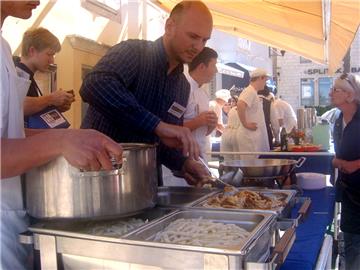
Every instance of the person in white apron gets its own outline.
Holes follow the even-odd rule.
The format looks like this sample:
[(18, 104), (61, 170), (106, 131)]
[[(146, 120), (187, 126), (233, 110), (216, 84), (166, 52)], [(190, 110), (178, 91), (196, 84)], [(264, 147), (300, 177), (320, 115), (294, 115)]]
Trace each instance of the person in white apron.
[[(267, 77), (266, 71), (262, 69), (256, 69), (250, 73), (250, 85), (241, 92), (237, 106), (240, 122), (241, 123), (237, 131), (237, 136), (238, 148), (240, 152), (261, 152), (270, 150), (267, 134), (267, 131), (263, 111), (262, 102), (256, 93), (264, 88)], [(242, 155), (240, 159), (252, 159), (258, 157), (255, 155)]]
[[(223, 134), (221, 138), (221, 143), (220, 148), (221, 152), (238, 152), (239, 150), (237, 138), (237, 131), (241, 124), (237, 110), (237, 107), (232, 107), (234, 108), (231, 108), (228, 114), (228, 122)], [(237, 160), (241, 158), (239, 155), (226, 155), (228, 154), (224, 155), (224, 159), (225, 161), (232, 160)]]

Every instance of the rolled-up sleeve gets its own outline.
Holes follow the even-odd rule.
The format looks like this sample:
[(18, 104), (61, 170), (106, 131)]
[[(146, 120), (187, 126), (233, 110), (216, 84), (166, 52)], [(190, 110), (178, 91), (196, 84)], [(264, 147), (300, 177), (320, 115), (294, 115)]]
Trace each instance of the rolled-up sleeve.
[(90, 72), (83, 82), (80, 92), (82, 99), (93, 107), (107, 118), (124, 127), (127, 125), (134, 127), (138, 130), (149, 132), (153, 132), (161, 119), (139, 104), (135, 96), (129, 89), (139, 71), (138, 67), (139, 63), (138, 59), (139, 55), (136, 51), (136, 46), (135, 48), (126, 43), (121, 43), (114, 47), (101, 59), (92, 72)]

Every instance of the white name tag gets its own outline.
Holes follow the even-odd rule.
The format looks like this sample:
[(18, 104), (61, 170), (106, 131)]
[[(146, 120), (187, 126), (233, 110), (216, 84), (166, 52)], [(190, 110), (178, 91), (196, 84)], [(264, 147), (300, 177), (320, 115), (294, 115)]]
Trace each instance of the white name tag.
[(169, 109), (168, 112), (169, 113), (178, 118), (181, 118), (182, 116), (185, 112), (186, 108), (179, 104), (180, 103), (174, 102), (173, 103)]
[(40, 115), (41, 118), (47, 123), (50, 128), (53, 128), (58, 126), (66, 122), (66, 121), (62, 116), (57, 110), (51, 110), (45, 113)]

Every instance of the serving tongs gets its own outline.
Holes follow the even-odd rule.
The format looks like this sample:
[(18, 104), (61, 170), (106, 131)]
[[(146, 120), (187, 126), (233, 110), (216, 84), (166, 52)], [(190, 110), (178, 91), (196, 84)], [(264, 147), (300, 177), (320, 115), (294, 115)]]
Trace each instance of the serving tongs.
[(209, 180), (211, 180), (213, 182), (217, 182), (227, 187), (230, 187), (234, 190), (230, 193), (235, 192), (235, 194), (238, 190), (235, 186), (228, 183), (224, 181), (215, 175), (210, 169), (207, 163), (203, 158), (199, 157), (199, 160), (204, 166), (207, 170), (209, 174)]

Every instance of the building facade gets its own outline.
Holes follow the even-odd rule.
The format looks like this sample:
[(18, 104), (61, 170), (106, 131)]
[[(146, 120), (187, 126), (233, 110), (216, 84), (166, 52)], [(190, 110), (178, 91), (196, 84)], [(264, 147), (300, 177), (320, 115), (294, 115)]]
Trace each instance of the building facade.
[(277, 56), (277, 65), (276, 69), (278, 85), (278, 95), (290, 103), (293, 107), (295, 109), (307, 106), (322, 107), (330, 106), (329, 91), (333, 84), (333, 80), (343, 72), (348, 72), (360, 74), (360, 31), (358, 31), (353, 42), (348, 54), (344, 58), (342, 67), (338, 69), (334, 75), (330, 75), (326, 66), (315, 63), (298, 55), (287, 52), (283, 56), (279, 55)]

